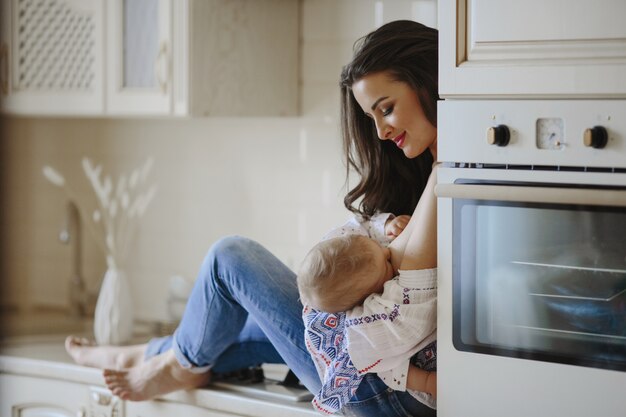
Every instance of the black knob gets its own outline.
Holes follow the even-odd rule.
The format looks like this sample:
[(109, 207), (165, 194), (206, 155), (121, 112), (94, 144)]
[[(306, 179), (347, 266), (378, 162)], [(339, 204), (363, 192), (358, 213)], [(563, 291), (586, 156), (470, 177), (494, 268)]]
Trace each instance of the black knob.
[(509, 128), (505, 125), (500, 125), (489, 128), (487, 134), (487, 141), (490, 145), (505, 146), (509, 143), (510, 139), (510, 133)]
[(600, 149), (605, 147), (608, 141), (608, 135), (607, 131), (604, 127), (600, 126), (594, 126), (593, 128), (589, 128), (584, 131), (584, 136), (583, 141), (585, 146)]

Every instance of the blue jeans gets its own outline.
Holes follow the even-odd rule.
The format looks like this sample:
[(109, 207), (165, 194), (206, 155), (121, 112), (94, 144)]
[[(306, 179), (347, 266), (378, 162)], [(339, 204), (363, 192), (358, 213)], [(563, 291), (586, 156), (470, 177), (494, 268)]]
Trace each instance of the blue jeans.
[(390, 388), (379, 378), (374, 374), (366, 374), (350, 402), (344, 406), (342, 410), (343, 416), (349, 417), (436, 417), (436, 411), (418, 401), (407, 392), (395, 391)]
[[(173, 336), (150, 340), (145, 356), (157, 355), (171, 348), (182, 366), (196, 372), (204, 372), (210, 368), (217, 372), (226, 372), (264, 363), (286, 363), (310, 392), (316, 393), (322, 388), (317, 372), (304, 343), (304, 327), (295, 274), (284, 264), (259, 244), (246, 238), (233, 236), (222, 239), (211, 248), (202, 265), (179, 326)], [(413, 412), (412, 406), (427, 408), (407, 394), (408, 398), (400, 395), (406, 404), (396, 401), (383, 382), (374, 375), (368, 375), (367, 384), (361, 384), (355, 396), (355, 411), (349, 415), (364, 416), (411, 416)], [(369, 398), (378, 399), (370, 405), (361, 402)], [(389, 413), (381, 414), (382, 406), (389, 406)], [(396, 413), (396, 409), (405, 411)]]

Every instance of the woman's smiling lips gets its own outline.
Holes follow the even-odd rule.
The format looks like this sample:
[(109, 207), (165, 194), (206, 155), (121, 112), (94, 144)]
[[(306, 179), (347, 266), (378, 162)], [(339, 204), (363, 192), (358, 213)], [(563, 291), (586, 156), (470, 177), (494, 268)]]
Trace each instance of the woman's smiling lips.
[(403, 133), (392, 139), (397, 146), (398, 148), (402, 148), (406, 134), (406, 132), (403, 132)]

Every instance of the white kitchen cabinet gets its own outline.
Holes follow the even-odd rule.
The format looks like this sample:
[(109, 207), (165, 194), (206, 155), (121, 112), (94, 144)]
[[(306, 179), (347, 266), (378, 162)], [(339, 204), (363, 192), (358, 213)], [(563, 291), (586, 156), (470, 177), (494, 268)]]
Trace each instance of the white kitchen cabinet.
[(108, 71), (107, 110), (109, 114), (169, 114), (181, 116), (283, 116), (296, 115), (298, 111), (298, 1), (289, 0), (111, 0), (108, 4)]
[(290, 0), (3, 0), (2, 5), (2, 37), (0, 45), (0, 109), (8, 114), (123, 116), (141, 115), (180, 116), (289, 116), (298, 114), (298, 77), (299, 1)]
[(528, 0), (516, 2), (496, 0), (439, 0), (440, 57), (440, 95), (444, 98), (470, 98), (477, 96), (484, 98), (558, 98), (567, 97), (626, 98), (626, 27), (623, 22), (626, 11), (626, 3), (622, 0), (601, 0), (594, 2), (586, 0)]
[(83, 417), (87, 415), (89, 403), (89, 396), (88, 387), (80, 384), (56, 380), (15, 375), (1, 374), (0, 379), (0, 416), (21, 417)]
[(175, 0), (173, 11), (174, 33), (173, 60), (174, 114), (201, 116), (292, 116), (298, 114), (298, 90), (299, 0)]
[(105, 388), (51, 378), (8, 374), (0, 374), (0, 416), (23, 417), (95, 417), (106, 416), (124, 417), (124, 402), (115, 397)]
[(8, 113), (31, 114), (100, 114), (104, 111), (103, 28), (104, 19), (103, 0), (2, 0), (1, 4), (0, 79), (0, 102), (2, 110)]

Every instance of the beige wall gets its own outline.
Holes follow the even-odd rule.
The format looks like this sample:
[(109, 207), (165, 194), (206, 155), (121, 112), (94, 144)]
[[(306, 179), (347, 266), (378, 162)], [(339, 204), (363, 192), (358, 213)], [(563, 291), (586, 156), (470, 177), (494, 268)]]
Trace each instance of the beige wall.
[[(167, 320), (168, 278), (177, 274), (193, 279), (209, 246), (223, 235), (241, 234), (258, 240), (295, 270), (307, 251), (327, 230), (344, 221), (349, 215), (342, 205), (344, 174), (339, 136), (337, 80), (341, 65), (349, 59), (353, 42), (381, 22), (402, 18), (413, 18), (434, 26), (436, 9), (434, 0), (409, 1), (399, 0), (303, 0), (301, 118), (168, 119), (32, 118), (5, 117), (1, 119), (0, 160), (2, 243), (0, 271), (2, 282), (0, 306), (16, 305), (26, 309), (44, 305), (64, 307), (67, 303), (71, 265), (69, 247), (60, 243), (57, 237), (65, 215), (66, 195), (43, 178), (41, 170), (47, 163), (62, 172), (85, 206), (93, 202), (93, 193), (83, 174), (80, 161), (84, 155), (103, 165), (104, 171), (115, 175), (133, 170), (151, 155), (155, 162), (151, 177), (158, 186), (158, 194), (141, 222), (141, 229), (125, 268), (130, 279), (138, 318)], [(90, 234), (85, 230), (83, 274), (92, 292), (97, 290), (106, 265)]]

